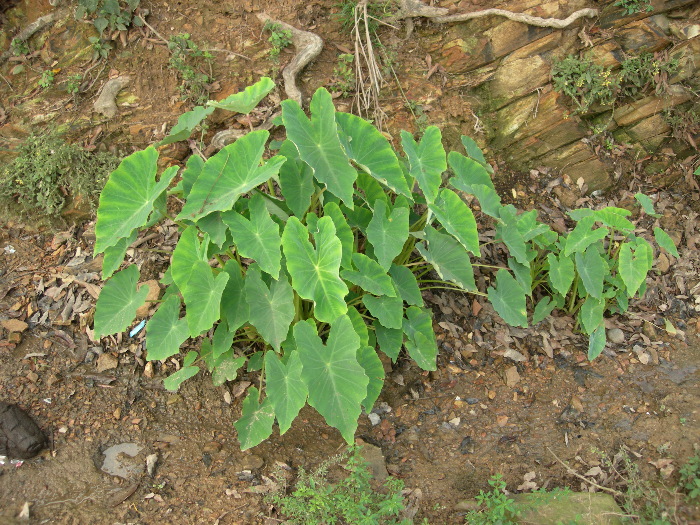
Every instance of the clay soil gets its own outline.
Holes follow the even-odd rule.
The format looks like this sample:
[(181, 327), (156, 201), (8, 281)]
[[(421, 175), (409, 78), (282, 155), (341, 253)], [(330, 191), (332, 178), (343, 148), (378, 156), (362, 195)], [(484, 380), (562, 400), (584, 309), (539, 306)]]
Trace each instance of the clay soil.
[[(381, 422), (374, 426), (363, 414), (356, 437), (381, 449), (388, 472), (404, 481), (416, 522), (464, 523), (464, 501), (487, 489), (490, 476), (501, 472), (511, 491), (561, 487), (583, 490), (593, 487), (563, 467), (563, 461), (583, 477), (598, 465), (587, 480), (625, 492), (630, 474), (615, 475), (602, 460), (623, 451), (640, 470), (639, 479), (659, 489), (675, 523), (698, 523), (700, 512), (661, 486), (675, 487), (679, 469), (695, 452), (700, 434), (700, 344), (695, 307), (698, 279), (697, 190), (682, 178), (674, 188), (641, 188), (657, 192), (664, 227), (681, 242), (681, 258), (650, 277), (648, 296), (633, 305), (629, 317), (610, 319), (610, 328), (621, 328), (625, 341), (611, 345), (594, 363), (586, 360), (586, 341), (575, 333), (570, 319), (554, 318), (528, 330), (508, 328), (488, 306), (467, 295), (435, 290), (424, 295), (433, 312), (440, 350), (437, 372), (424, 373), (405, 357), (388, 369), (386, 384), (379, 401)], [(243, 389), (257, 374), (245, 374), (235, 382), (213, 388), (209, 374), (198, 374), (175, 393), (164, 390), (161, 380), (175, 369), (144, 362), (143, 334), (96, 344), (86, 334), (100, 266), (92, 257), (94, 223), (89, 216), (74, 227), (37, 228), (20, 216), (7, 218), (0, 229), (0, 318), (27, 321), (30, 326), (19, 335), (5, 330), (0, 345), (0, 399), (22, 406), (50, 436), (51, 448), (32, 461), (0, 467), (0, 523), (11, 522), (28, 501), (31, 523), (170, 523), (273, 524), (283, 518), (261, 496), (281, 465), (292, 479), (299, 466), (309, 470), (345, 447), (340, 435), (307, 406), (283, 438), (276, 433), (252, 451), (241, 452), (232, 423), (240, 416)], [(67, 124), (69, 136), (78, 143), (125, 154), (153, 143), (189, 106), (179, 98), (177, 75), (167, 67), (168, 49), (150, 32), (132, 30), (125, 44), (117, 43), (91, 90), (75, 98), (57, 88), (43, 94), (36, 87), (37, 75), (13, 76), (0, 86), (0, 98), (10, 117), (2, 131), (22, 137), (31, 120)], [(147, 21), (164, 37), (185, 32), (204, 47), (232, 51), (247, 58), (215, 51), (213, 96), (220, 98), (240, 90), (263, 75), (278, 75), (267, 54), (271, 46), (255, 13), (265, 10), (273, 17), (322, 36), (324, 52), (299, 77), (305, 96), (338, 80), (334, 73), (338, 55), (354, 48), (342, 29), (335, 0), (297, 2), (289, 0), (212, 2), (154, 0), (141, 5), (151, 11)], [(431, 68), (430, 50), (423, 47), (421, 35), (440, 33), (440, 27), (418, 21), (409, 38), (403, 25), (380, 31), (408, 103), (394, 81), (386, 84), (382, 100), (388, 137), (396, 138), (401, 128), (416, 133), (425, 122), (455, 130), (454, 148), (461, 133), (477, 136), (470, 100), (444, 89), (445, 75)], [(535, 206), (553, 222), (565, 220), (559, 202), (547, 197), (556, 175), (545, 172), (516, 173), (499, 163), (499, 151), (486, 151), (495, 164), (499, 190), (523, 210)], [(100, 471), (108, 446), (132, 442), (142, 447), (140, 459), (157, 453), (155, 472), (124, 480)], [(67, 64), (85, 24), (73, 22), (50, 30), (42, 46), (44, 63)], [(116, 118), (109, 120), (90, 113), (95, 95), (107, 76), (127, 75), (132, 78)], [(625, 184), (595, 198), (574, 195), (582, 207), (621, 202), (637, 190)], [(41, 1), (17, 3), (29, 22), (53, 9)], [(204, 142), (220, 129), (249, 125), (215, 114)], [(164, 257), (144, 255), (141, 261), (154, 279), (159, 277)], [(478, 2), (435, 2), (464, 10), (483, 7)], [(166, 153), (172, 162), (181, 162), (190, 151), (172, 148)], [(59, 75), (80, 73), (84, 60), (66, 66)], [(280, 88), (262, 104), (271, 107), (285, 94)], [(349, 111), (353, 100), (339, 95), (336, 106)], [(292, 48), (281, 51), (280, 68), (293, 57)], [(72, 310), (65, 310), (69, 294), (74, 295)], [(51, 314), (32, 323), (35, 312)], [(158, 237), (143, 245), (157, 247)], [(26, 102), (37, 99), (29, 111)]]

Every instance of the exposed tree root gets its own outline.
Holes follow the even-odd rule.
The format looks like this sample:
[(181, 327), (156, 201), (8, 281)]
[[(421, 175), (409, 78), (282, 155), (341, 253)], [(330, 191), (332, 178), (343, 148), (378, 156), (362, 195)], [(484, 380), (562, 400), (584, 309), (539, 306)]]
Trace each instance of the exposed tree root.
[(296, 100), (301, 106), (302, 102), (302, 94), (296, 83), (296, 78), (300, 71), (320, 54), (323, 47), (323, 40), (316, 34), (298, 29), (286, 23), (271, 18), (270, 16), (263, 12), (257, 14), (258, 18), (264, 23), (270, 22), (278, 25), (284, 29), (290, 31), (292, 35), (292, 42), (298, 52), (291, 61), (284, 69), (282, 73), (285, 85), (285, 91), (289, 99)]
[[(32, 37), (36, 33), (43, 30), (70, 13), (70, 9), (64, 8), (66, 9), (59, 9), (39, 18), (30, 24), (13, 38), (20, 41), (25, 41)], [(0, 65), (4, 64), (9, 59), (12, 54), (12, 50), (10, 48), (0, 56)]]
[(564, 19), (545, 18), (493, 8), (461, 14), (450, 14), (448, 9), (425, 6), (420, 0), (401, 0), (399, 11), (392, 18), (396, 20), (415, 17), (421, 17), (430, 18), (433, 22), (442, 23), (462, 22), (472, 19), (490, 16), (502, 16), (511, 20), (539, 27), (549, 27), (561, 29), (567, 27), (579, 18), (584, 17), (592, 18), (598, 15), (598, 10), (590, 8), (580, 9)]

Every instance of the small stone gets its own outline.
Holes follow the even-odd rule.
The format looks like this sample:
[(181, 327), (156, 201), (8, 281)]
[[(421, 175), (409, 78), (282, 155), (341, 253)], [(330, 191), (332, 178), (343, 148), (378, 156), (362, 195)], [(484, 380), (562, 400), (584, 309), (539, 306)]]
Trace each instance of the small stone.
[(104, 372), (104, 371), (116, 368), (118, 365), (118, 358), (109, 353), (105, 353), (100, 355), (97, 361), (97, 372)]
[(22, 340), (22, 336), (20, 332), (11, 332), (8, 339), (9, 342), (18, 345)]
[(2, 327), (6, 329), (9, 333), (18, 332), (23, 332), (28, 328), (28, 324), (26, 322), (15, 319), (10, 319), (2, 321)]
[(617, 328), (612, 328), (607, 331), (607, 339), (612, 343), (617, 344), (621, 344), (625, 342), (625, 334), (621, 329)]
[(514, 387), (520, 380), (520, 376), (517, 370), (517, 367), (513, 366), (506, 369), (505, 373), (506, 383), (508, 387)]
[(222, 444), (218, 442), (214, 441), (210, 441), (204, 445), (202, 449), (204, 453), (214, 454), (215, 453), (219, 452), (222, 448)]
[(152, 361), (148, 361), (150, 362), (147, 362), (144, 368), (144, 372), (143, 375), (149, 379), (153, 377), (153, 365)]
[(386, 468), (385, 460), (381, 448), (375, 446), (365, 442), (361, 439), (357, 439), (356, 444), (362, 447), (361, 450), (362, 457), (369, 466), (373, 476), (376, 480), (383, 483), (388, 478), (388, 472)]
[(645, 335), (651, 339), (654, 340), (658, 337), (657, 334), (655, 326), (650, 322), (644, 322), (642, 332), (643, 330), (644, 336)]
[(157, 464), (158, 458), (158, 453), (154, 453), (149, 455), (146, 457), (146, 467), (148, 474), (152, 477), (155, 471), (155, 468)]
[(655, 266), (663, 275), (668, 272), (670, 268), (670, 261), (668, 257), (665, 253), (660, 253), (657, 259)]
[(369, 415), (368, 413), (368, 417), (373, 426), (375, 426), (379, 424), (381, 420), (381, 418), (378, 414), (374, 413), (370, 413)]

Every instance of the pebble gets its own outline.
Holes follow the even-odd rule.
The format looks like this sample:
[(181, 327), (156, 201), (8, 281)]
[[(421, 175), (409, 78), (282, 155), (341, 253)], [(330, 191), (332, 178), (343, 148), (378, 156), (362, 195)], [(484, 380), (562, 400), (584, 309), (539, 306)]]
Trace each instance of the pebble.
[(116, 368), (118, 365), (118, 358), (109, 353), (105, 353), (100, 355), (97, 361), (97, 372), (101, 372), (112, 369)]
[(506, 383), (508, 387), (512, 387), (516, 385), (520, 380), (520, 376), (517, 370), (517, 367), (513, 366), (506, 369), (505, 375)]
[(381, 418), (378, 414), (374, 413), (370, 413), (369, 415), (368, 413), (368, 417), (373, 426), (375, 426), (379, 424), (381, 420)]
[(612, 328), (607, 331), (607, 339), (611, 342), (615, 344), (621, 344), (625, 342), (625, 334), (621, 329), (617, 328)]

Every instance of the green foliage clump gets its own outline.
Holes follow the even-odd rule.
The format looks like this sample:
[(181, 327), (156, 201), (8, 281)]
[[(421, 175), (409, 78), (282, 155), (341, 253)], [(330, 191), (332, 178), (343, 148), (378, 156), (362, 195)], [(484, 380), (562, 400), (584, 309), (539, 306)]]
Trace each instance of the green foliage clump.
[[(334, 524), (376, 525), (383, 524), (407, 525), (412, 522), (406, 519), (400, 521), (396, 519), (405, 508), (402, 497), (403, 481), (390, 477), (384, 484), (382, 490), (376, 490), (371, 483), (371, 474), (367, 465), (361, 455), (360, 447), (351, 447), (351, 453), (345, 452), (327, 460), (312, 472), (307, 473), (303, 468), (299, 468), (298, 479), (293, 491), (287, 495), (280, 492), (273, 493), (266, 499), (279, 510), (281, 514), (298, 525)], [(328, 482), (328, 470), (348, 458), (344, 467), (349, 474), (337, 483)]]
[(686, 464), (681, 467), (680, 472), (680, 487), (686, 494), (689, 501), (700, 500), (700, 453), (696, 453), (693, 457), (690, 458)]
[[(172, 54), (169, 60), (169, 67), (177, 72), (182, 82), (178, 87), (182, 100), (188, 100), (194, 104), (204, 104), (209, 98), (210, 88), (213, 81), (212, 70), (213, 57), (209, 52), (201, 50), (197, 44), (191, 39), (189, 34), (185, 33), (175, 36), (171, 36), (168, 43), (168, 48)], [(203, 68), (208, 72), (202, 72)]]
[(0, 171), (0, 196), (11, 203), (17, 203), (28, 213), (39, 212), (48, 216), (56, 216), (65, 206), (67, 196), (81, 196), (94, 205), (110, 171), (117, 166), (118, 160), (114, 155), (107, 153), (90, 153), (77, 146), (69, 144), (54, 132), (43, 135), (30, 135), (18, 150), (19, 155)]
[(99, 37), (94, 37), (92, 36), (88, 38), (92, 48), (92, 56), (91, 60), (94, 61), (107, 58), (113, 46), (107, 41)]
[(338, 56), (338, 60), (333, 72), (333, 81), (329, 89), (333, 92), (341, 93), (343, 96), (347, 96), (355, 91), (355, 82), (354, 63), (355, 55), (347, 53), (343, 53)]
[(270, 57), (276, 65), (279, 61), (279, 57), (281, 50), (291, 45), (293, 36), (291, 31), (282, 27), (281, 24), (267, 21), (263, 29), (270, 32), (270, 36), (267, 40), (271, 43), (272, 47), (269, 53)]
[(55, 70), (49, 69), (43, 71), (38, 81), (38, 84), (41, 88), (46, 89), (50, 88), (53, 84), (55, 79)]
[(508, 525), (517, 523), (516, 519), (518, 514), (514, 506), (514, 500), (508, 497), (505, 492), (506, 484), (503, 480), (501, 474), (495, 474), (487, 481), (493, 490), (486, 492), (482, 491), (474, 498), (484, 508), (480, 510), (473, 510), (467, 513), (465, 517), (466, 521), (471, 525)]
[(79, 20), (87, 17), (92, 19), (94, 25), (98, 32), (102, 35), (106, 28), (112, 31), (126, 31), (132, 24), (139, 27), (143, 25), (143, 21), (135, 12), (140, 3), (140, 0), (78, 0), (78, 5), (75, 11), (75, 18)]
[[(188, 352), (181, 368), (164, 381), (170, 391), (205, 367), (211, 371), (216, 386), (235, 379), (241, 369), (260, 373), (259, 389), (251, 386), (236, 427), (242, 449), (253, 447), (271, 435), (275, 419), (283, 435), (308, 402), (351, 444), (362, 410), (369, 412), (383, 388), (384, 372), (378, 351), (396, 361), (402, 349), (424, 370), (436, 370), (437, 346), (430, 311), (424, 306), (421, 291), (437, 287), (486, 296), (509, 325), (528, 326), (528, 306), (534, 306), (531, 323), (539, 322), (557, 307), (577, 315), (581, 331), (590, 335), (589, 358), (596, 358), (605, 344), (604, 311), (625, 311), (628, 299), (644, 289), (644, 281), (653, 259), (651, 245), (634, 234), (625, 209), (579, 210), (570, 214), (578, 224), (570, 234), (558, 234), (536, 219), (536, 211), (520, 213), (511, 205), (503, 206), (490, 177), (493, 170), (472, 138), (461, 137), (467, 154), (444, 151), (440, 129), (428, 125), (419, 141), (402, 130), (400, 152), (369, 122), (352, 114), (335, 111), (330, 93), (321, 87), (312, 97), (309, 118), (296, 101), (283, 100), (281, 119), (287, 134), (278, 151), (268, 152), (268, 131), (252, 131), (209, 158), (190, 156), (178, 184), (168, 192), (185, 203), (177, 215), (168, 216), (167, 191), (180, 167), (170, 167), (157, 178), (158, 152), (153, 146), (128, 156), (111, 176), (101, 196), (97, 215), (95, 253), (104, 253), (103, 276), (108, 278), (96, 306), (94, 330), (97, 338), (127, 329), (145, 298), (146, 289), (136, 290), (139, 273), (135, 264), (115, 274), (139, 232), (168, 217), (180, 226), (181, 234), (162, 284), (168, 286), (159, 309), (146, 325), (147, 359), (161, 361), (177, 354), (186, 339), (204, 336), (199, 350)], [(496, 240), (511, 253), (486, 292), (477, 290), (471, 256), (481, 256), (476, 217), (457, 191), (476, 196), (483, 213), (495, 219)], [(185, 113), (160, 145), (185, 139), (216, 108), (248, 114), (275, 85), (266, 77), (244, 91)], [(675, 255), (675, 245), (661, 229), (654, 230), (658, 244)], [(649, 197), (637, 196), (647, 213), (655, 213)]]
[(643, 12), (653, 12), (653, 7), (651, 4), (651, 0), (617, 0), (613, 5), (624, 9), (627, 15), (637, 14)]
[(13, 38), (10, 44), (11, 49), (14, 56), (20, 56), (24, 55), (29, 54), (30, 50), (29, 46), (26, 40), (22, 40), (15, 38)]
[(577, 113), (586, 113), (593, 104), (611, 105), (623, 97), (634, 97), (649, 91), (652, 87), (657, 94), (663, 92), (666, 84), (660, 79), (677, 71), (679, 64), (677, 59), (669, 60), (650, 53), (644, 53), (638, 56), (628, 58), (621, 62), (619, 71), (594, 63), (590, 56), (579, 57), (569, 56), (553, 65), (552, 74), (555, 90), (569, 96), (577, 106)]

